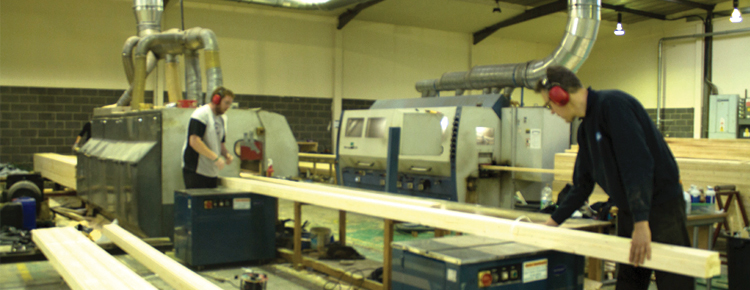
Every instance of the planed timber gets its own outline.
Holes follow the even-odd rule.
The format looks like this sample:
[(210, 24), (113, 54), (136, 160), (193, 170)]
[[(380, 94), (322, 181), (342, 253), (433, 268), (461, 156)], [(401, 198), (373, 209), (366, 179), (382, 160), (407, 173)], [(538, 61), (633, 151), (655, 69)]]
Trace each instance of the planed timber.
[(36, 153), (33, 158), (34, 164), (34, 171), (41, 173), (42, 176), (57, 183), (72, 189), (76, 189), (76, 171), (77, 157), (72, 155), (62, 155), (54, 153)]
[[(393, 220), (416, 223), (428, 226), (499, 239), (510, 240), (539, 247), (623, 263), (628, 263), (631, 240), (626, 238), (565, 229), (503, 219), (437, 208), (416, 206), (405, 203), (382, 199), (382, 195), (346, 189), (339, 189), (335, 192), (310, 187), (305, 183), (286, 185), (241, 178), (222, 178), (222, 184), (228, 188), (239, 189), (269, 196), (377, 217)], [(695, 277), (708, 278), (720, 274), (720, 264), (718, 252), (714, 252), (684, 247), (652, 243), (652, 259), (644, 263), (644, 267)]]
[[(455, 211), (503, 218), (512, 220), (524, 216), (529, 218), (532, 222), (539, 223), (543, 223), (549, 219), (550, 215), (541, 213), (535, 213), (469, 204), (452, 202), (419, 197), (414, 197), (388, 193), (361, 189), (354, 191), (342, 187), (322, 184), (306, 183), (307, 187), (330, 192), (334, 192), (356, 196), (369, 197), (373, 194), (378, 195), (381, 200), (386, 200), (415, 206), (436, 208)], [(562, 227), (574, 229), (587, 229), (610, 226), (612, 223), (587, 219), (571, 219), (562, 225)], [(273, 179), (247, 174), (240, 174), (243, 178), (285, 185), (293, 186), (299, 182), (278, 179)], [(362, 192), (370, 194), (368, 195), (361, 195)]]
[(535, 168), (518, 167), (504, 166), (500, 166), (482, 165), (479, 169), (498, 171), (513, 171), (518, 172), (539, 173), (554, 174), (558, 173), (553, 169)]
[(118, 246), (157, 275), (175, 289), (186, 290), (219, 290), (221, 288), (214, 284), (147, 244), (137, 237), (128, 232), (117, 225), (111, 224), (103, 226), (102, 232)]
[[(667, 144), (675, 157), (680, 158), (708, 159), (725, 160), (750, 161), (750, 140), (738, 139), (704, 139), (682, 138), (664, 138)], [(572, 145), (570, 149), (565, 150), (565, 153), (577, 153), (578, 149), (578, 145)]]
[[(683, 189), (688, 189), (692, 184), (704, 189), (708, 186), (723, 185), (731, 184), (736, 186), (744, 203), (746, 212), (750, 212), (750, 161), (690, 158), (676, 157)], [(559, 171), (554, 178), (553, 185), (554, 199), (557, 200), (557, 193), (568, 183), (572, 183), (573, 170), (577, 153), (557, 153), (555, 157), (555, 170)], [(730, 230), (737, 231), (744, 227), (739, 204), (734, 203), (727, 211)], [(597, 184), (589, 200), (590, 204), (600, 201), (605, 201), (609, 198), (604, 191)], [(727, 142), (733, 144), (738, 142)]]
[(158, 289), (130, 269), (72, 227), (51, 228), (32, 230), (32, 240), (44, 254), (55, 269), (72, 289), (133, 289), (155, 290)]

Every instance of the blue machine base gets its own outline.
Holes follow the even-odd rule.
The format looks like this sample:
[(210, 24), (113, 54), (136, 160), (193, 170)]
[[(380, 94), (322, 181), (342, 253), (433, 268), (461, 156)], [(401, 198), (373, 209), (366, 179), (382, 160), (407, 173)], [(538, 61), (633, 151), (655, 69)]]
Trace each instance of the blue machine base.
[(220, 189), (191, 189), (176, 192), (174, 208), (175, 214), (175, 229), (174, 240), (175, 256), (187, 264), (193, 266), (201, 266), (250, 261), (259, 261), (275, 258), (276, 252), (275, 244), (276, 198), (243, 192), (237, 192)]

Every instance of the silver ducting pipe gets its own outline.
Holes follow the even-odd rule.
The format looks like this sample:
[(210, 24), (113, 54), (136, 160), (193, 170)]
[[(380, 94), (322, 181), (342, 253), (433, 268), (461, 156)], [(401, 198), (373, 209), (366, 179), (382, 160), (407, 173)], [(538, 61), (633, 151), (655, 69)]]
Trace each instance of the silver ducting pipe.
[(576, 72), (588, 56), (595, 41), (599, 26), (601, 5), (600, 0), (569, 0), (568, 12), (569, 12), (566, 34), (554, 52), (544, 59), (524, 63), (478, 66), (467, 72), (452, 72), (444, 74), (440, 79), (423, 80), (416, 83), (416, 89), (421, 93), (423, 97), (434, 96), (440, 91), (475, 89), (481, 90), (492, 87), (522, 87), (533, 88), (538, 80), (544, 77), (549, 66), (556, 65), (562, 65)]
[(188, 100), (195, 100), (201, 103), (203, 99), (201, 94), (202, 90), (201, 75), (199, 60), (199, 56), (196, 50), (186, 50), (184, 53), (185, 63), (186, 85), (186, 96)]
[[(204, 48), (204, 56), (207, 84), (205, 104), (209, 101), (210, 94), (217, 88), (223, 85), (223, 79), (219, 55), (218, 43), (215, 34), (212, 30), (198, 27), (196, 27), (185, 31), (185, 47), (193, 50), (201, 48)], [(198, 76), (201, 74), (198, 71)]]
[[(129, 88), (121, 95), (116, 104), (118, 106), (128, 106), (132, 99), (132, 94), (134, 87), (132, 81)], [(147, 57), (147, 66), (146, 77), (148, 77), (152, 71), (156, 68), (157, 63), (158, 63), (156, 58), (153, 53), (149, 53)]]
[(312, 1), (296, 0), (234, 0), (232, 1), (239, 2), (257, 4), (302, 10), (318, 10), (329, 11), (360, 3), (368, 2), (371, 0), (332, 0), (321, 3), (309, 3)]
[(163, 11), (163, 0), (134, 0), (133, 10), (137, 21), (138, 35), (140, 38), (151, 34), (159, 33), (161, 30), (161, 18)]
[(140, 38), (136, 36), (130, 36), (126, 41), (123, 47), (122, 55), (122, 59), (127, 79), (129, 84), (133, 83), (134, 66), (132, 58), (132, 51), (135, 46), (138, 42)]
[(169, 51), (164, 48), (177, 47), (181, 47), (183, 42), (183, 34), (175, 32), (170, 33), (151, 34), (141, 38), (135, 49), (135, 59), (134, 63), (135, 67), (132, 95), (132, 99), (130, 103), (131, 108), (139, 109), (141, 103), (143, 103), (145, 90), (146, 79), (148, 75), (147, 70), (147, 57), (151, 51), (158, 47), (165, 51)]

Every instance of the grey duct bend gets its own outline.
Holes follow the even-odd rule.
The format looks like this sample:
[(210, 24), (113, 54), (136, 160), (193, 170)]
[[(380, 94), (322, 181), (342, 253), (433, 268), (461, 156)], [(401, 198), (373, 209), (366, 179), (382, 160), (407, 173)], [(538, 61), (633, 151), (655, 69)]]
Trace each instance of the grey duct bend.
[(460, 95), (466, 90), (479, 90), (522, 87), (533, 88), (538, 81), (546, 76), (546, 70), (549, 66), (558, 65), (564, 66), (575, 72), (579, 69), (588, 56), (595, 42), (601, 18), (600, 14), (601, 4), (600, 0), (569, 0), (568, 10), (569, 14), (566, 30), (566, 34), (552, 54), (543, 59), (521, 63), (477, 66), (466, 72), (450, 72), (443, 74), (440, 79), (423, 80), (416, 83), (416, 89), (425, 97), (436, 96), (439, 91), (456, 91), (456, 95)]
[(198, 50), (204, 49), (204, 54), (208, 93), (223, 85), (222, 71), (220, 66), (219, 49), (215, 34), (209, 29), (197, 27), (182, 31), (176, 29), (160, 32), (160, 22), (163, 5), (162, 0), (134, 0), (134, 10), (138, 24), (138, 36), (133, 36), (127, 39), (124, 45), (122, 55), (126, 76), (130, 85), (117, 102), (117, 106), (130, 106), (138, 110), (144, 99), (146, 80), (151, 71), (156, 67), (158, 60), (169, 57), (171, 61), (176, 61), (176, 55), (184, 54), (185, 58), (186, 80), (186, 89), (188, 99), (201, 101), (202, 90), (201, 85), (201, 77)]

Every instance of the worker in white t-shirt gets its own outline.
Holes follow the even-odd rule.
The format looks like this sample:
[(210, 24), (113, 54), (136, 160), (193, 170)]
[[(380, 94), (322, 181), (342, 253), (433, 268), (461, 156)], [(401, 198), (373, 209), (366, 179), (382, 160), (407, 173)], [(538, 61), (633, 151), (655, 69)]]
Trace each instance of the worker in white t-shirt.
[(212, 93), (211, 102), (196, 109), (191, 115), (186, 142), (183, 148), (183, 156), (182, 163), (184, 183), (186, 188), (215, 188), (218, 184), (218, 172), (223, 169), (225, 165), (231, 164), (233, 158), (225, 146), (225, 119), (223, 115), (230, 107), (234, 99), (234, 92), (223, 87), (219, 87)]

